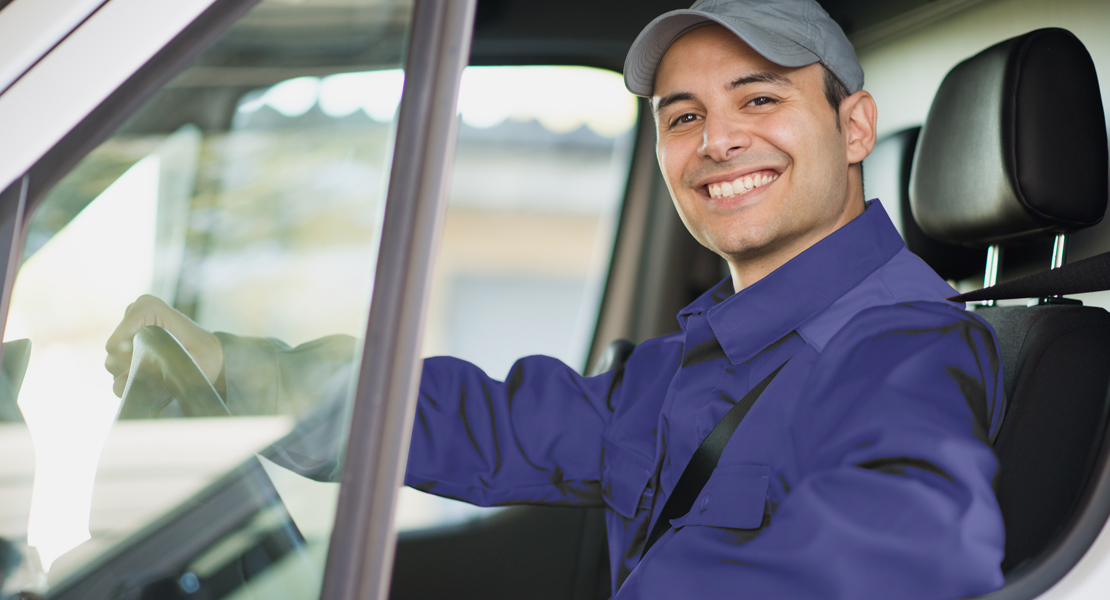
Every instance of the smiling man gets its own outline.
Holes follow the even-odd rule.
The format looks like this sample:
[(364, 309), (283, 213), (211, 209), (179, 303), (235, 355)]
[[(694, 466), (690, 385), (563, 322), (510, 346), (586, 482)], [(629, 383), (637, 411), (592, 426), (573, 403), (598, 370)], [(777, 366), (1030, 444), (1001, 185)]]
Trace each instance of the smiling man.
[[(837, 25), (813, 0), (717, 0), (665, 14), (646, 27), (629, 52), (624, 78), (632, 93), (651, 98), (658, 131), (657, 157), (678, 212), (693, 235), (729, 263), (730, 276), (679, 313), (680, 333), (641, 342), (624, 365), (597, 377), (583, 377), (555, 359), (536, 356), (520, 359), (501, 382), (465, 361), (442, 356), (425, 360), (405, 482), (418, 489), (483, 505), (542, 504), (605, 507), (614, 598), (680, 598), (956, 599), (1000, 588), (1004, 528), (991, 483), (998, 466), (990, 447), (1004, 409), (998, 345), (989, 326), (946, 298), (953, 290), (905, 247), (878, 200), (865, 202), (860, 164), (875, 144), (876, 108), (852, 48)], [(213, 382), (226, 382), (225, 399), (232, 413), (254, 412), (309, 396), (349, 363), (354, 344), (336, 335), (292, 349), (275, 341), (208, 333), (154, 298), (136, 301), (107, 346), (119, 394), (130, 363), (130, 340), (143, 324), (163, 324), (179, 338)]]
[[(859, 215), (864, 209), (860, 164), (874, 145), (876, 109), (870, 95), (861, 91), (841, 101), (837, 95), (845, 87), (820, 63), (788, 69), (768, 61), (726, 28), (714, 23), (688, 32), (673, 43), (660, 61), (656, 75), (653, 106), (658, 129), (658, 158), (676, 207), (692, 234), (703, 244), (729, 261), (736, 290), (748, 286)], [(829, 97), (838, 99), (836, 108), (831, 108)]]
[(715, 0), (660, 16), (641, 32), (626, 60), (625, 82), (632, 93), (651, 98), (657, 127), (657, 158), (679, 215), (696, 239), (727, 261), (732, 275), (678, 314), (682, 333), (642, 342), (623, 366), (599, 377), (584, 378), (552, 359), (531, 356), (516, 363), (502, 384), (461, 360), (439, 358), (426, 360), (406, 483), (428, 491), (486, 505), (524, 503), (606, 505), (614, 598), (956, 598), (989, 592), (1002, 586), (1003, 524), (991, 484), (997, 465), (989, 445), (1004, 409), (998, 345), (988, 325), (945, 298), (954, 291), (905, 247), (878, 200), (864, 203), (861, 163), (875, 145), (876, 108), (851, 45), (829, 16), (813, 0)]

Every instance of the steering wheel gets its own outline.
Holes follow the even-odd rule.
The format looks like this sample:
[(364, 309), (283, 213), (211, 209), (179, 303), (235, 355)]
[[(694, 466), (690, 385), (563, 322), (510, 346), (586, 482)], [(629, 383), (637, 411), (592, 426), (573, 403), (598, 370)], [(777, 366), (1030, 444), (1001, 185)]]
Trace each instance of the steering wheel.
[(131, 367), (122, 397), (119, 419), (146, 419), (158, 417), (175, 400), (183, 415), (191, 417), (229, 416), (230, 412), (213, 386), (207, 379), (198, 365), (175, 337), (163, 328), (156, 326), (145, 326), (134, 337)]

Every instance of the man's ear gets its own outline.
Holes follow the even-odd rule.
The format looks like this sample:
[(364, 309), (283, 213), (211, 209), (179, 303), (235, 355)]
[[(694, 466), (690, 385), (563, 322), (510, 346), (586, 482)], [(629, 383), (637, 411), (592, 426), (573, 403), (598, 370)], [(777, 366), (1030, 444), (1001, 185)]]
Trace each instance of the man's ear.
[(876, 142), (876, 132), (877, 108), (873, 98), (868, 92), (862, 90), (853, 94), (844, 100), (839, 111), (843, 130), (846, 135), (848, 164), (854, 164), (859, 163), (870, 154)]

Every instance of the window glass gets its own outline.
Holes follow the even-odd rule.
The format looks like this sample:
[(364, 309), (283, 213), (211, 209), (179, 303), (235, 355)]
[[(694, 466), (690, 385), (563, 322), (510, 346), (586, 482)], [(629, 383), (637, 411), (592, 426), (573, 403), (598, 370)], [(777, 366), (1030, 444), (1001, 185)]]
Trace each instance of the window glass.
[[(448, 211), (434, 273), (423, 348), (425, 356), (450, 355), (472, 361), (496, 379), (504, 379), (515, 359), (532, 354), (551, 355), (584, 372), (612, 250), (612, 244), (630, 165), (637, 105), (618, 73), (582, 67), (530, 66), (526, 67), (472, 67), (464, 71), (459, 101), (461, 118)], [(399, 530), (409, 530), (440, 526), (487, 515), (499, 509), (484, 509), (402, 488), (396, 520)]]
[[(55, 186), (31, 217), (5, 332), (4, 385), (0, 389), (0, 452), (21, 458), (0, 469), (0, 598), (18, 591), (53, 592), (99, 577), (116, 577), (112, 593), (128, 597), (317, 598), (335, 507), (349, 396), (369, 307), (403, 75), (402, 55), (411, 15), (411, 0), (270, 0), (262, 2)], [(209, 379), (164, 337), (136, 337), (124, 404), (113, 392), (113, 376), (105, 368), (105, 346), (130, 305), (146, 293), (210, 331), (220, 332), (225, 369)], [(225, 416), (189, 416), (212, 399), (200, 392), (211, 389)]]

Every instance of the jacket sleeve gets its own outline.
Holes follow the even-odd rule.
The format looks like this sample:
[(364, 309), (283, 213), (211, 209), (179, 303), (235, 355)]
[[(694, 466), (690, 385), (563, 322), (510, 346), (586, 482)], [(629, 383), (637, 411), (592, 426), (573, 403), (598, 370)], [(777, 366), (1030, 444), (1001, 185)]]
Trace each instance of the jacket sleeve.
[[(458, 359), (443, 357), (425, 359), (405, 483), (419, 489), (485, 506), (517, 503), (601, 505), (600, 484), (601, 437), (611, 409), (607, 408), (611, 373), (587, 379), (556, 359), (534, 355), (515, 362), (505, 382), (496, 381), (474, 365)], [(238, 336), (217, 332), (224, 350), (226, 402), (234, 415), (284, 414), (296, 416), (300, 423), (288, 438), (266, 454), (280, 464), (317, 480), (333, 480), (339, 475), (341, 447), (334, 441), (345, 439), (341, 425), (356, 370), (354, 337), (335, 335), (292, 347), (276, 339)]]
[(405, 479), (406, 484), (421, 490), (479, 505), (528, 504), (603, 506), (600, 487), (602, 436), (610, 414), (605, 400), (610, 392), (611, 373), (585, 378), (556, 359), (533, 355), (515, 362), (504, 382), (494, 380), (473, 364), (447, 357), (425, 359)]
[[(773, 513), (773, 519), (753, 538), (732, 530), (709, 527), (685, 527), (673, 533), (665, 553), (679, 560), (653, 560), (649, 553), (638, 585), (643, 597), (880, 599), (885, 598), (958, 598), (990, 592), (1002, 586), (1003, 524), (991, 484), (998, 465), (988, 442), (1001, 416), (1003, 397), (1000, 361), (994, 336), (989, 326), (970, 315), (940, 305), (933, 307), (886, 307), (861, 314), (824, 349), (814, 366), (792, 420), (792, 446), (799, 468), (796, 481)], [(905, 311), (920, 311), (907, 322)], [(907, 324), (892, 332), (891, 322)]]
[(277, 339), (238, 336), (217, 331), (224, 355), (224, 374), (225, 400), (232, 415), (288, 415), (301, 418), (329, 404), (341, 404), (347, 400), (358, 366), (355, 362), (356, 350), (355, 338), (344, 335), (327, 336), (293, 347)]
[(223, 389), (224, 399), (232, 415), (287, 415), (297, 419), (293, 431), (260, 452), (263, 456), (290, 470), (319, 481), (338, 481), (341, 474), (342, 460), (348, 426), (348, 402), (357, 369), (355, 338), (336, 334), (293, 347), (273, 338), (242, 337), (217, 331), (224, 353)]

